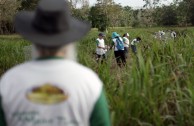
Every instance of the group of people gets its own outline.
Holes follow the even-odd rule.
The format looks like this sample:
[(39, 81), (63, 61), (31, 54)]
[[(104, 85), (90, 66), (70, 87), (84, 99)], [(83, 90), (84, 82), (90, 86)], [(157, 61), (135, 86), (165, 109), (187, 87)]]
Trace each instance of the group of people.
[(3, 75), (0, 79), (0, 126), (111, 126), (109, 110), (102, 81), (99, 78), (92, 70), (66, 57), (76, 48), (71, 48), (73, 43), (81, 39), (90, 31), (91, 27), (90, 23), (81, 21), (71, 16), (68, 1), (66, 0), (40, 0), (36, 11), (31, 12), (27, 11), (18, 12), (14, 20), (15, 29), (21, 36), (30, 41), (35, 48), (36, 54), (36, 59), (23, 63), (12, 68)]
[(159, 30), (157, 33), (156, 31), (154, 37), (161, 40), (165, 40), (169, 38), (175, 39), (177, 37), (177, 33), (173, 30), (167, 30), (166, 32), (163, 30)]
[(113, 32), (112, 35), (112, 40), (110, 48), (107, 48), (109, 47), (105, 45), (105, 41), (104, 40), (105, 34), (101, 33), (98, 34), (98, 38), (96, 40), (96, 47), (97, 61), (101, 60), (101, 62), (103, 62), (105, 58), (106, 60), (106, 55), (107, 51), (112, 49), (113, 47), (114, 49), (114, 53), (117, 64), (121, 67), (126, 65), (126, 59), (128, 58), (129, 52), (129, 48), (131, 47), (133, 53), (135, 54), (137, 53), (137, 49), (136, 44), (140, 42), (141, 40), (141, 38), (139, 37), (136, 38), (131, 41), (131, 43), (130, 44), (129, 37), (129, 33), (125, 33), (122, 37), (116, 32)]

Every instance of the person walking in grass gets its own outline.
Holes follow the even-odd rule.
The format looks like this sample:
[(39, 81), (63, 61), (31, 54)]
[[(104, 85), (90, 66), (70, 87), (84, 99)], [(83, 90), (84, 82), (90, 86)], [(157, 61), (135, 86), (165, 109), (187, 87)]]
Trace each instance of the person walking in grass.
[(28, 12), (26, 11), (20, 12), (16, 15), (14, 23), (16, 30), (19, 33), (26, 39), (33, 43), (33, 44), (36, 49), (38, 57), (34, 60), (18, 65), (8, 71), (1, 77), (0, 86), (0, 126), (110, 126), (110, 120), (108, 106), (103, 88), (103, 84), (96, 74), (91, 70), (81, 65), (75, 61), (66, 58), (70, 50), (72, 51), (70, 47), (74, 42), (84, 37), (90, 30), (90, 24), (78, 20), (72, 17), (68, 8), (68, 2), (64, 0), (40, 0), (36, 12)]
[(138, 37), (134, 39), (133, 40), (131, 43), (131, 48), (133, 53), (136, 54), (137, 52), (137, 48), (136, 47), (137, 43), (138, 43), (142, 40), (140, 39), (142, 38)]
[(114, 46), (114, 56), (115, 54), (116, 61), (119, 67), (125, 66), (126, 64), (126, 60), (124, 48), (124, 44), (123, 40), (117, 32), (113, 32), (112, 35), (112, 46), (110, 48), (111, 50)]
[(100, 59), (102, 64), (103, 62), (106, 58), (106, 53), (107, 51), (104, 40), (105, 35), (103, 33), (99, 33), (98, 38), (96, 40), (96, 49), (97, 59), (96, 59), (98, 63)]
[(171, 38), (175, 39), (177, 36), (176, 32), (175, 31), (171, 31)]
[(125, 55), (126, 59), (128, 57), (129, 49), (129, 43), (130, 45), (129, 38), (129, 34), (127, 33), (126, 32), (123, 36), (124, 47)]
[(159, 36), (160, 40), (165, 40), (165, 35), (166, 33), (162, 30), (163, 31), (159, 31)]

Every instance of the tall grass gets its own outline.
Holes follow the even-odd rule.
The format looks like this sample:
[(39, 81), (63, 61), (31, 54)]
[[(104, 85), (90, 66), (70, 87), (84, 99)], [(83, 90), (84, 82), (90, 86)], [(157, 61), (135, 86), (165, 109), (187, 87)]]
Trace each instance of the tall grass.
[(0, 36), (0, 75), (2, 74), (11, 67), (17, 64), (19, 64), (25, 60), (24, 54), (23, 47), (28, 45), (30, 44), (26, 42), (26, 41), (22, 39), (18, 36), (14, 35), (15, 36)]
[[(96, 63), (94, 54), (95, 50), (95, 40), (98, 34), (96, 30), (91, 31), (87, 36), (78, 43), (78, 54), (79, 62), (91, 68), (97, 73), (104, 83), (104, 87), (107, 93), (107, 98), (108, 98), (112, 121), (114, 126), (190, 126), (194, 125), (194, 88), (193, 84), (194, 80), (194, 45), (193, 41), (194, 37), (192, 28), (186, 30), (186, 36), (179, 36), (179, 38), (174, 41), (170, 40), (165, 43), (154, 39), (151, 35), (151, 33), (162, 28), (146, 29), (140, 29), (120, 28), (118, 29), (109, 29), (109, 32), (106, 37), (106, 44), (110, 45), (111, 41), (111, 32), (116, 31), (121, 34), (128, 32), (130, 33), (131, 39), (140, 36), (143, 41), (138, 46), (138, 54), (134, 55), (130, 50), (130, 56), (128, 59), (127, 66), (122, 68), (117, 67), (113, 54), (113, 50), (108, 52), (108, 58), (104, 64), (100, 64)], [(30, 44), (17, 37), (12, 37), (0, 36), (0, 74), (1, 74), (14, 65), (22, 62), (25, 60), (23, 52), (23, 47)], [(175, 29), (178, 31), (183, 31), (183, 29)]]

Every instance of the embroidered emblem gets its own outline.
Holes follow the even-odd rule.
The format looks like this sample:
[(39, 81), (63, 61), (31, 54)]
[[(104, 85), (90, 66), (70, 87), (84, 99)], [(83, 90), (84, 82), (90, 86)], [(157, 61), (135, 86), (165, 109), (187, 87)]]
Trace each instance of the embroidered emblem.
[(60, 88), (49, 83), (47, 83), (42, 86), (38, 87), (36, 87), (27, 92), (26, 96), (28, 100), (34, 103), (50, 105), (55, 104), (61, 103), (67, 100), (68, 98), (68, 94), (66, 93), (61, 89)]

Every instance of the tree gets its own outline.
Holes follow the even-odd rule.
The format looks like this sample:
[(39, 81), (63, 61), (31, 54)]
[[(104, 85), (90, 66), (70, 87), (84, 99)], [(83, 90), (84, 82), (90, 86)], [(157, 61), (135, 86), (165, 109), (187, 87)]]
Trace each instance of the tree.
[(131, 24), (132, 27), (139, 27), (140, 25), (140, 20), (141, 10), (137, 9), (138, 10), (134, 10), (132, 11)]
[(123, 16), (122, 14), (123, 17), (121, 21), (121, 26), (123, 27), (127, 27), (131, 25), (132, 9), (132, 8), (128, 6), (124, 6), (126, 7), (123, 7)]
[(153, 19), (153, 14), (155, 9), (149, 8), (147, 9), (142, 9), (140, 10), (141, 14), (140, 12), (141, 15), (139, 21), (140, 19), (140, 26), (145, 27), (150, 27), (155, 25), (154, 18)]
[(172, 4), (173, 5), (167, 6), (157, 7), (154, 11), (153, 15), (152, 15), (154, 19), (154, 23), (155, 21), (158, 26), (159, 26), (163, 25), (161, 26), (170, 26), (177, 25), (178, 23), (177, 8), (176, 6)]
[(14, 31), (13, 25), (12, 23), (13, 21), (12, 22), (13, 17), (17, 11), (18, 6), (19, 8), (20, 3), (18, 1), (8, 0), (0, 0), (0, 34), (8, 34)]
[(70, 8), (73, 9), (79, 8), (78, 5), (82, 7), (85, 6), (89, 6), (89, 0), (68, 0), (69, 4), (70, 4)]
[(143, 0), (145, 3), (144, 8), (149, 9), (155, 8), (160, 4), (162, 0)]
[(17, 9), (22, 10), (34, 10), (36, 7), (39, 0), (18, 0), (21, 4), (19, 8)]
[(109, 26), (112, 27), (120, 26), (122, 22), (123, 20), (124, 22), (124, 15), (123, 17), (124, 13), (122, 6), (118, 4), (113, 3), (113, 4), (108, 6), (107, 9), (108, 7), (108, 16), (107, 14), (108, 22)]
[(89, 19), (89, 14), (90, 10), (89, 6), (83, 6), (80, 8), (72, 8), (72, 16), (73, 16), (79, 19), (84, 20), (89, 20), (88, 17)]
[(176, 10), (172, 7), (174, 6), (164, 6), (163, 8), (163, 12), (161, 16), (161, 20), (163, 25), (166, 26), (178, 25), (177, 24), (177, 20), (178, 22), (177, 17), (177, 15)]
[(190, 13), (189, 10), (190, 12), (190, 5), (185, 2), (186, 1), (181, 1), (180, 3), (179, 1), (177, 8), (177, 12), (178, 24), (182, 26), (186, 26), (185, 25), (187, 26), (190, 22), (190, 15), (189, 17)]
[(128, 6), (124, 7), (123, 7), (119, 4), (117, 4), (113, 2), (110, 1), (106, 3), (102, 3), (104, 2), (99, 0), (97, 4), (95, 6), (91, 7), (89, 15), (89, 19), (92, 23), (93, 28), (94, 27), (97, 27), (101, 32), (101, 30), (103, 31), (105, 30), (109, 27), (123, 26), (124, 27), (126, 26), (130, 26), (131, 21), (132, 9), (132, 8)]
[(190, 0), (188, 4), (190, 4), (190, 9), (189, 7), (190, 13), (190, 20), (193, 26), (194, 24), (194, 12), (193, 14), (194, 10), (194, 1), (192, 0)]
[(103, 11), (101, 10), (103, 10), (103, 6), (100, 4), (96, 4), (95, 6), (91, 7), (89, 14), (89, 19), (92, 23), (92, 27), (98, 28), (99, 31), (105, 31), (108, 26), (108, 21), (106, 16), (107, 16), (105, 12)]

